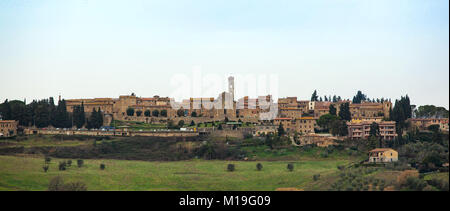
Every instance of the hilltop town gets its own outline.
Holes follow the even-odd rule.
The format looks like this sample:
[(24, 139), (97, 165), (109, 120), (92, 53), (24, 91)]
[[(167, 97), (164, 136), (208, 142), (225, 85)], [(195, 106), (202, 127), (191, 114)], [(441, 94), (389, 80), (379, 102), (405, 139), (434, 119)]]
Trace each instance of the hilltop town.
[[(71, 168), (69, 176), (82, 172), (90, 177), (97, 175), (94, 169), (97, 164), (103, 172), (108, 166), (125, 165), (119, 170), (111, 170), (122, 175), (134, 174), (133, 185), (146, 176), (136, 172), (152, 171), (157, 164), (149, 162), (136, 169), (127, 166), (142, 165), (137, 161), (179, 161), (165, 164), (169, 167), (153, 173), (160, 174), (160, 186), (151, 183), (135, 186), (130, 190), (148, 190), (162, 186), (171, 190), (287, 190), (298, 188), (312, 190), (448, 190), (448, 109), (431, 105), (418, 106), (411, 105), (408, 94), (396, 100), (369, 98), (360, 91), (351, 99), (343, 99), (339, 96), (329, 96), (319, 97), (317, 91), (313, 92), (311, 99), (304, 100), (293, 97), (273, 99), (271, 95), (254, 98), (244, 97), (235, 100), (234, 77), (229, 77), (227, 91), (221, 93), (215, 98), (190, 98), (177, 102), (173, 98), (156, 96), (150, 98), (138, 97), (133, 93), (115, 98), (71, 99), (58, 99), (57, 106), (52, 98), (29, 102), (14, 100), (0, 104), (0, 162), (10, 165), (24, 165), (23, 160), (17, 159), (17, 155), (26, 156), (42, 156), (42, 158), (28, 157), (26, 174), (18, 177), (40, 174), (44, 179), (24, 179), (24, 181), (39, 184), (36, 188), (54, 190), (53, 184), (61, 180), (53, 175)], [(194, 168), (202, 175), (213, 173), (219, 179), (211, 182), (209, 177), (201, 177), (205, 184), (198, 184), (189, 178), (189, 172), (183, 167), (205, 165), (214, 171), (210, 172), (199, 167)], [(96, 190), (110, 189), (115, 190), (120, 189), (116, 182), (103, 187), (89, 179), (71, 185), (68, 189), (85, 190), (87, 186)], [(241, 181), (224, 177), (221, 172), (224, 165), (229, 173), (235, 171), (251, 181), (248, 185), (236, 185)], [(259, 172), (265, 166), (265, 171), (272, 172), (263, 185), (254, 179), (260, 177), (251, 169), (254, 164)], [(167, 178), (166, 175), (177, 175), (180, 171), (187, 174), (183, 179)], [(16, 184), (18, 189), (25, 187), (7, 179), (6, 175), (0, 175), (0, 179), (8, 180), (7, 184)], [(174, 187), (168, 184), (179, 184), (186, 179), (190, 182), (188, 186)], [(18, 175), (15, 168), (7, 167), (5, 174)], [(279, 186), (279, 178), (288, 178), (288, 186)], [(39, 159), (44, 159), (43, 171), (36, 171), (36, 165), (41, 165)], [(71, 167), (72, 159), (77, 159), (78, 170)], [(283, 162), (287, 162), (287, 172), (281, 171)], [(132, 160), (122, 165), (120, 160)], [(54, 157), (59, 163), (50, 163)], [(85, 159), (89, 167), (83, 167)], [(297, 171), (294, 177), (288, 173)], [(229, 182), (232, 186), (222, 187)]]
[[(409, 105), (408, 95), (399, 104), (407, 101), (409, 110), (402, 109), (401, 115), (393, 114), (394, 106), (390, 99), (370, 99), (360, 92), (351, 100), (344, 100), (339, 96), (319, 97), (315, 91), (310, 100), (300, 100), (295, 97), (290, 97), (275, 99), (270, 95), (254, 98), (244, 97), (235, 100), (234, 77), (228, 77), (228, 91), (220, 93), (217, 98), (192, 98), (176, 102), (173, 98), (156, 96), (148, 98), (138, 97), (134, 94), (120, 96), (116, 98), (70, 99), (65, 100), (59, 99), (58, 109), (68, 113), (60, 115), (62, 124), (54, 124), (40, 120), (36, 123), (36, 117), (26, 119), (23, 115), (15, 115), (23, 117), (2, 127), (2, 136), (9, 136), (17, 133), (17, 126), (24, 126), (26, 133), (60, 134), (69, 134), (68, 130), (77, 130), (87, 134), (83, 128), (94, 130), (102, 128), (89, 135), (110, 135), (111, 130), (121, 135), (132, 135), (133, 125), (144, 124), (148, 126), (139, 128), (134, 135), (143, 136), (150, 135), (155, 136), (159, 131), (163, 136), (169, 129), (173, 132), (180, 130), (174, 136), (186, 134), (214, 133), (240, 137), (250, 134), (260, 136), (277, 133), (282, 128), (285, 133), (293, 137), (315, 137), (308, 139), (322, 144), (323, 140), (364, 139), (369, 138), (371, 126), (374, 122), (379, 130), (379, 137), (384, 140), (394, 140), (402, 130), (398, 130), (399, 122), (408, 122), (408, 128), (426, 129), (432, 125), (437, 125), (441, 131), (448, 131), (448, 116), (434, 116), (423, 118), (415, 118), (414, 106)], [(3, 116), (9, 116), (5, 109)], [(38, 130), (40, 129), (50, 127), (46, 130)], [(401, 129), (406, 126), (402, 124)], [(61, 132), (52, 131), (56, 129)], [(3, 118), (7, 120), (12, 118)]]

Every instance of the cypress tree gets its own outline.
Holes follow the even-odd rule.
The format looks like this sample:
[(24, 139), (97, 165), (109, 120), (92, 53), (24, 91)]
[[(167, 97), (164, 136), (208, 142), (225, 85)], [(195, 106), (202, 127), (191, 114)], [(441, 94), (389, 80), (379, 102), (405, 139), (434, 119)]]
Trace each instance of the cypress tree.
[(285, 132), (282, 124), (280, 122), (278, 129), (278, 136), (281, 136), (285, 134)]
[(100, 109), (99, 107), (97, 114), (97, 119), (98, 123), (97, 128), (99, 128), (103, 126), (103, 114)]
[(347, 102), (348, 103), (344, 103), (340, 105), (339, 117), (343, 120), (350, 121), (351, 119), (351, 114), (349, 108), (349, 103)]
[(337, 115), (336, 111), (337, 113), (337, 111), (335, 107), (333, 107), (335, 106), (331, 104), (329, 107), (329, 113), (332, 115)]
[(51, 97), (50, 96), (48, 105), (50, 120), (50, 124), (54, 127), (59, 127), (58, 124), (56, 114), (56, 108), (53, 97)]
[(56, 109), (55, 117), (55, 121), (56, 125), (53, 126), (57, 127), (62, 128), (67, 128), (71, 127), (71, 123), (69, 115), (66, 108), (66, 104), (65, 100), (60, 100)]
[(315, 89), (311, 97), (311, 101), (318, 101), (318, 97), (317, 92)]
[(82, 102), (81, 106), (79, 105), (74, 107), (73, 115), (73, 119), (74, 123), (75, 124), (77, 128), (81, 128), (85, 125), (86, 121), (84, 109), (84, 103)]
[(11, 107), (7, 99), (6, 99), (2, 105), (1, 104), (0, 114), (3, 120), (11, 120)]
[(93, 108), (93, 112), (92, 110), (90, 121), (91, 119), (91, 127), (94, 128), (99, 128), (97, 127), (98, 125), (98, 116), (97, 112), (95, 108)]

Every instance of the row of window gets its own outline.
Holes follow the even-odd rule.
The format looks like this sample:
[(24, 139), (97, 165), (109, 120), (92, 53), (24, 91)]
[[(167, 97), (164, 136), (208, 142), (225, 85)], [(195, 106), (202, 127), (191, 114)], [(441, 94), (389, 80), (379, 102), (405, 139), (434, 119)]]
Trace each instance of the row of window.
[(0, 127), (6, 128), (10, 127), (8, 128), (12, 127), (15, 127), (15, 123), (14, 125), (9, 123), (3, 123), (5, 124), (0, 124)]

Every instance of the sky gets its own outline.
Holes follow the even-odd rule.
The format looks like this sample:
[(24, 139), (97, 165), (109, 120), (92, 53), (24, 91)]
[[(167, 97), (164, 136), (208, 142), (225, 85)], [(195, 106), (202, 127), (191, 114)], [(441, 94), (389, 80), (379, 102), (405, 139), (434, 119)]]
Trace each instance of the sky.
[[(172, 95), (177, 86), (173, 79), (178, 75), (184, 75), (190, 83), (188, 89), (197, 84), (194, 71), (200, 69), (203, 76), (210, 74), (218, 76), (224, 84), (228, 75), (259, 76), (277, 75), (278, 88), (274, 90), (279, 97), (296, 96), (300, 99), (309, 100), (315, 88), (320, 96), (339, 95), (344, 99), (351, 98), (360, 90), (371, 98), (388, 98), (397, 99), (408, 94), (413, 104), (419, 105), (432, 104), (449, 108), (449, 0), (291, 0), (268, 1), (264, 0), (168, 0), (160, 1), (138, 0), (0, 0), (0, 101), (16, 99), (28, 101), (62, 95), (64, 99), (78, 98), (115, 97), (132, 93), (144, 97)], [(204, 97), (217, 97), (222, 87), (202, 85), (204, 92), (194, 93)], [(236, 97), (241, 97), (246, 92), (239, 92)]]

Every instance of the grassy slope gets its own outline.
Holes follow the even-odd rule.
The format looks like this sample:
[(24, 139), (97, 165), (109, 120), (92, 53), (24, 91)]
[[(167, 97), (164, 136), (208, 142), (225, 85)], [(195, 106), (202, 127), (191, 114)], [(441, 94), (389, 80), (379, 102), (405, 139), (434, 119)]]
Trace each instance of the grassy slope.
[[(74, 165), (65, 171), (57, 171), (58, 159), (53, 159), (48, 174), (42, 171), (43, 157), (32, 157), (0, 156), (0, 190), (46, 190), (49, 181), (53, 176), (61, 175), (67, 182), (80, 181), (85, 182), (89, 190), (274, 190), (280, 187), (293, 187), (303, 189), (309, 189), (314, 174), (328, 175), (337, 173), (337, 166), (349, 163), (349, 161), (332, 159), (319, 161), (296, 161), (294, 171), (290, 172), (285, 168), (288, 162), (280, 161), (273, 161), (261, 162), (264, 166), (262, 172), (256, 171), (255, 166), (257, 162), (243, 161), (207, 161), (199, 160), (172, 162), (155, 162), (112, 160), (85, 160), (85, 166), (81, 168), (76, 167), (76, 160), (72, 160)], [(234, 163), (236, 167), (236, 172), (226, 172), (227, 163)], [(105, 163), (107, 168), (103, 171), (99, 169), (99, 163)]]
[(85, 140), (79, 140), (67, 139), (67, 137), (60, 139), (54, 138), (54, 136), (50, 135), (44, 135), (42, 136), (27, 136), (26, 139), (22, 140), (11, 139), (9, 140), (2, 140), (1, 143), (0, 148), (16, 147), (20, 147), (22, 146), (26, 148), (33, 147), (53, 147), (72, 146), (89, 145), (93, 144), (94, 140), (94, 138), (88, 138)]
[(322, 160), (343, 160), (360, 161), (366, 157), (360, 156), (349, 156), (347, 153), (338, 151), (336, 150), (331, 153), (327, 154), (326, 157), (322, 155), (326, 148), (315, 147), (307, 150), (303, 150), (297, 147), (292, 147), (284, 149), (270, 150), (269, 146), (262, 145), (258, 146), (247, 146), (240, 148), (248, 153), (248, 157), (255, 160), (279, 161), (282, 160), (299, 160), (303, 161), (308, 160), (315, 160), (313, 161)]

